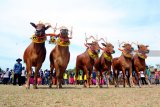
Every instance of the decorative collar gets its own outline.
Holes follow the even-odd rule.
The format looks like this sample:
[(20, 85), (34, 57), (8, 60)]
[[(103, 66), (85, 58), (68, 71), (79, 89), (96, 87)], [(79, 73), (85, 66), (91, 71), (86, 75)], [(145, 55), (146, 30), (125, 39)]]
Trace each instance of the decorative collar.
[(123, 50), (122, 55), (123, 55), (127, 58), (132, 58), (132, 54), (128, 53), (124, 51)]
[(88, 53), (91, 58), (94, 59), (98, 58), (98, 55), (93, 53), (90, 48), (89, 50), (88, 48)]
[(56, 42), (58, 44), (56, 45), (63, 46), (69, 46), (70, 45), (70, 41), (63, 41), (59, 38), (61, 37), (59, 37)]
[(49, 41), (50, 44), (56, 44), (56, 38), (55, 37), (51, 37)]
[(108, 61), (112, 62), (112, 56), (110, 54), (110, 56), (104, 52), (103, 53), (103, 57)]
[(137, 53), (138, 57), (140, 57), (142, 59), (146, 59), (147, 57), (147, 55), (141, 53)]
[(46, 36), (43, 36), (39, 37), (34, 35), (31, 37), (32, 41), (32, 42), (37, 43), (44, 43), (46, 40), (47, 39)]

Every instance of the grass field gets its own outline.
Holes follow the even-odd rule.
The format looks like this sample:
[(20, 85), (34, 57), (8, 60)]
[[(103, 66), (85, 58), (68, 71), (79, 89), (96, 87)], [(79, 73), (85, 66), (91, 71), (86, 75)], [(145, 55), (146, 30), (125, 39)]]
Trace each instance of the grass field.
[(31, 86), (30, 90), (26, 90), (25, 87), (14, 86), (10, 85), (0, 85), (0, 107), (160, 107), (160, 86), (158, 86), (152, 85), (151, 89), (147, 86), (144, 86), (141, 88), (136, 87), (132, 88), (126, 87), (128, 88), (114, 88), (112, 85), (111, 88), (101, 88), (99, 89), (94, 86), (90, 88), (83, 88), (83, 86), (78, 86), (76, 87), (71, 85), (65, 86), (63, 86), (63, 89), (56, 89), (55, 86), (51, 89), (48, 88), (48, 86), (39, 86), (39, 88), (35, 90)]

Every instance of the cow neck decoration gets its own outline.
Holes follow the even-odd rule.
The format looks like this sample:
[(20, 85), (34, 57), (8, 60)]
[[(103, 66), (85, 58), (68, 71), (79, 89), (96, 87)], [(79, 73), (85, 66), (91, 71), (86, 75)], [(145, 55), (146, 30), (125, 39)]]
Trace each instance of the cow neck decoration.
[(127, 58), (132, 58), (132, 55), (131, 54), (124, 51), (123, 50), (122, 55), (123, 55)]
[(51, 37), (49, 43), (52, 44), (56, 44), (56, 38), (55, 37)]
[(147, 55), (141, 53), (137, 53), (138, 57), (140, 57), (142, 59), (146, 59), (147, 57)]
[(88, 53), (91, 58), (94, 59), (98, 58), (98, 55), (93, 53), (91, 49), (88, 49)]
[(47, 39), (46, 36), (41, 36), (39, 37), (34, 35), (31, 37), (32, 41), (32, 42), (37, 43), (44, 43), (46, 40)]
[(112, 62), (112, 56), (110, 54), (110, 56), (104, 52), (103, 55), (106, 60)]
[(56, 42), (58, 44), (56, 45), (63, 46), (69, 46), (70, 45), (70, 41), (62, 41), (59, 37)]

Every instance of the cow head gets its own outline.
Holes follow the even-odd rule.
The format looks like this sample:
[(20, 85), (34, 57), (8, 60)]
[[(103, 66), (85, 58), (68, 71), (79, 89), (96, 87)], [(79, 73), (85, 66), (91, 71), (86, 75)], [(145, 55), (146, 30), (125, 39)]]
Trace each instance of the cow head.
[(69, 42), (69, 39), (72, 39), (72, 29), (70, 32), (70, 38), (69, 35), (69, 31), (66, 27), (62, 26), (61, 28), (60, 26), (60, 31), (59, 35), (58, 35), (61, 40), (61, 41), (65, 42)]
[[(99, 41), (92, 36), (88, 37), (90, 38), (86, 38), (86, 43), (84, 45), (88, 48), (95, 54), (99, 54), (100, 50), (101, 49), (103, 49), (99, 46), (98, 42)], [(87, 43), (87, 40), (90, 39), (93, 38), (94, 42), (93, 40), (92, 43)]]
[(100, 47), (97, 41), (92, 41), (92, 43), (87, 43), (87, 47), (89, 47), (94, 54), (99, 54), (100, 50)]
[(103, 48), (104, 52), (105, 52), (109, 54), (114, 54), (115, 53), (114, 46), (110, 43), (103, 43), (101, 44), (105, 47)]
[(45, 36), (45, 31), (50, 27), (52, 27), (50, 25), (46, 26), (44, 25), (46, 24), (41, 23), (37, 24), (37, 25), (31, 22), (30, 24), (36, 29), (35, 34), (35, 36), (38, 36), (36, 37), (41, 36)]
[(132, 44), (126, 43), (121, 47), (123, 47), (125, 52), (130, 53), (134, 51), (134, 48), (130, 45)]
[(148, 54), (149, 53), (149, 49), (147, 48), (150, 46), (146, 45), (140, 44), (142, 45), (137, 45), (138, 49), (138, 52), (144, 54)]

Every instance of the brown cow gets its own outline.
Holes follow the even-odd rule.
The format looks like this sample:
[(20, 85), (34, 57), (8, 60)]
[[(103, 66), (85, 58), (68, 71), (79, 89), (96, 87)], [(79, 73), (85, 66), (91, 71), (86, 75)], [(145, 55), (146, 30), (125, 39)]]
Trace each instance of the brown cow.
[[(105, 74), (107, 73), (107, 78), (108, 79), (104, 81), (107, 82), (107, 86), (109, 87), (109, 79), (111, 71), (112, 58), (112, 54), (115, 53), (114, 48), (114, 46), (110, 43), (102, 43), (103, 47), (104, 45), (103, 51), (104, 51), (100, 57), (96, 61), (94, 65), (96, 71), (96, 75), (98, 76), (97, 80), (98, 84), (98, 87), (102, 87), (100, 85), (100, 79), (104, 78), (102, 77), (105, 76), (106, 76)], [(100, 72), (100, 76), (99, 74)]]
[[(97, 40), (92, 36), (89, 37), (91, 38), (87, 38), (86, 39), (86, 43), (85, 45), (87, 48), (85, 52), (77, 56), (76, 63), (76, 73), (75, 80), (77, 80), (79, 71), (82, 70), (83, 72), (82, 78), (84, 81), (84, 76), (85, 74), (87, 78), (87, 82), (84, 83), (84, 87), (90, 87), (91, 74), (93, 70), (93, 68), (95, 61), (98, 57), (98, 55), (100, 51), (100, 47)], [(92, 43), (87, 43), (87, 40), (89, 39), (92, 38), (96, 41), (92, 41)], [(77, 85), (77, 82), (76, 83)]]
[[(141, 84), (140, 77), (141, 79), (140, 75), (140, 71), (143, 71), (144, 73), (145, 75), (146, 73), (145, 74), (146, 70), (146, 65), (145, 60), (147, 57), (146, 53), (147, 55), (149, 53), (148, 46), (149, 45), (145, 45), (141, 44), (142, 45), (138, 45), (138, 49), (136, 54), (134, 55), (133, 60), (133, 67), (135, 68), (133, 68), (135, 71), (138, 77), (138, 83), (140, 88), (141, 86)], [(148, 85), (150, 85), (150, 83), (147, 78)]]
[(128, 71), (128, 79), (127, 77), (129, 85), (131, 88), (132, 79), (131, 81), (132, 77), (132, 54), (131, 54), (134, 49), (132, 48), (131, 44), (127, 43), (126, 42), (123, 46), (124, 49), (123, 50), (119, 49), (122, 51), (122, 55), (120, 57), (116, 58), (113, 59), (112, 66), (113, 71), (114, 75), (114, 77), (115, 87), (119, 87), (118, 79), (119, 71), (122, 71), (123, 75), (123, 85), (125, 88), (126, 82), (126, 71)]
[[(63, 27), (63, 28), (60, 29), (60, 34), (57, 35), (58, 38), (57, 43), (57, 44), (53, 50), (51, 51), (50, 56), (50, 70), (51, 74), (50, 77), (50, 81), (52, 81), (53, 70), (55, 67), (56, 74), (55, 72), (56, 76), (57, 84), (57, 88), (62, 88), (62, 84), (63, 74), (65, 72), (68, 65), (70, 59), (69, 44), (70, 43), (69, 39), (73, 38), (71, 37), (69, 37), (68, 29)], [(52, 87), (52, 83), (51, 82), (49, 87), (51, 88)]]
[(34, 80), (34, 87), (32, 88), (37, 89), (37, 73), (38, 73), (40, 68), (41, 68), (43, 62), (44, 62), (46, 55), (45, 41), (46, 39), (45, 30), (47, 30), (50, 26), (51, 25), (45, 26), (44, 24), (40, 23), (36, 25), (37, 24), (31, 23), (30, 23), (36, 30), (36, 31), (33, 37), (32, 38), (32, 42), (26, 49), (24, 53), (23, 59), (24, 57), (24, 62), (26, 63), (27, 79), (26, 84), (26, 88), (30, 88), (29, 80), (32, 73), (32, 66), (35, 67)]

